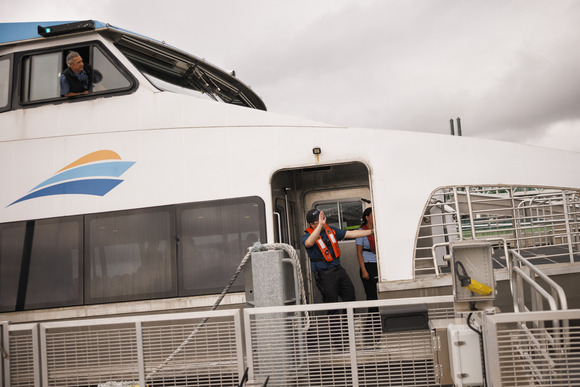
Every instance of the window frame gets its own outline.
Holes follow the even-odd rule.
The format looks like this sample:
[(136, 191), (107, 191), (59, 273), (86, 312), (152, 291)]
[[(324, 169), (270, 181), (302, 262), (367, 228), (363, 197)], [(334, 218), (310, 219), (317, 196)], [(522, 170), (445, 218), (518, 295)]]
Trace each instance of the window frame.
[[(176, 206), (176, 235), (179, 245), (177, 259), (177, 266), (178, 296), (182, 297), (215, 294), (211, 289), (189, 289), (185, 288), (185, 280), (182, 276), (186, 274), (184, 267), (185, 263), (182, 246), (185, 240), (184, 234), (182, 228), (182, 221), (183, 213), (188, 210), (195, 209), (208, 208), (213, 205), (222, 206), (231, 204), (235, 204), (239, 205), (244, 204), (255, 203), (259, 206), (257, 210), (259, 215), (258, 222), (260, 237), (267, 239), (265, 204), (262, 198), (258, 196), (246, 196), (240, 197), (188, 203), (182, 204)], [(243, 276), (236, 281), (231, 291), (243, 291)], [(217, 286), (221, 290), (227, 283), (220, 284)], [(240, 254), (240, 261), (244, 255)], [(227, 279), (230, 280), (232, 272)], [(260, 243), (266, 243), (265, 239)], [(239, 229), (237, 233), (242, 233)], [(215, 211), (215, 207), (212, 211)]]
[[(12, 106), (11, 110), (34, 107), (46, 104), (55, 104), (93, 100), (97, 98), (131, 94), (135, 92), (138, 88), (139, 84), (138, 80), (132, 74), (103, 43), (97, 40), (92, 40), (71, 44), (55, 46), (34, 50), (24, 51), (14, 54), (13, 65), (17, 64), (17, 70), (12, 69), (12, 73), (16, 76), (12, 96)], [(33, 56), (57, 52), (63, 52), (83, 48), (88, 48), (90, 57), (88, 63), (92, 62), (93, 51), (96, 46), (106, 58), (129, 82), (129, 86), (125, 88), (99, 92), (77, 97), (61, 97), (61, 96), (32, 101), (23, 101), (23, 92), (25, 72), (24, 65), (25, 59)]]
[(8, 69), (8, 87), (7, 102), (6, 106), (0, 106), (0, 113), (11, 110), (12, 108), (13, 93), (14, 75), (14, 69), (13, 71), (14, 63), (14, 54), (9, 54), (0, 56), (0, 61), (6, 59), (7, 59), (9, 64)]
[[(10, 313), (22, 310), (32, 310), (52, 308), (98, 305), (116, 302), (133, 302), (217, 294), (225, 287), (233, 272), (216, 273), (217, 288), (204, 288), (186, 289), (181, 282), (185, 273), (180, 254), (184, 238), (180, 222), (181, 212), (194, 208), (203, 208), (212, 213), (219, 207), (235, 205), (239, 214), (257, 214), (257, 229), (249, 228), (239, 223), (231, 223), (233, 228), (222, 229), (224, 237), (237, 232), (237, 248), (227, 241), (222, 243), (224, 260), (227, 265), (237, 267), (247, 251), (237, 253), (239, 246), (245, 247), (248, 235), (257, 232), (261, 243), (267, 243), (266, 213), (264, 200), (258, 195), (155, 206), (85, 214), (4, 223), (0, 223), (0, 230), (26, 227), (29, 222), (34, 229), (39, 223), (53, 224), (74, 221), (80, 226), (78, 238), (78, 288), (77, 299), (57, 302), (45, 301), (31, 305), (25, 305), (24, 309), (18, 309), (18, 292), (14, 305), (8, 302), (4, 305), (0, 305), (0, 313)], [(141, 238), (131, 239), (132, 234), (120, 235), (125, 244), (106, 244), (107, 239), (100, 239), (101, 244), (91, 244), (90, 223), (93, 219), (112, 217), (122, 217), (126, 215), (161, 212), (168, 214), (168, 230), (162, 227), (157, 235), (166, 236), (169, 250), (170, 283), (170, 290), (140, 293), (134, 292), (127, 296), (109, 295), (89, 296), (91, 261), (90, 252), (96, 246), (103, 249), (112, 246), (125, 246), (135, 242), (146, 247), (147, 242), (166, 240), (162, 239)], [(20, 239), (15, 240), (16, 246), (27, 246), (26, 243), (34, 243), (34, 238), (38, 237), (42, 238), (43, 234), (35, 236), (32, 229), (32, 241), (25, 242), (25, 229)], [(21, 281), (28, 281), (32, 278), (27, 270), (25, 279), (19, 278), (12, 289), (18, 290)], [(231, 291), (244, 292), (242, 276)], [(23, 251), (13, 252), (9, 249), (5, 259), (12, 259), (12, 255), (24, 256)], [(248, 213), (244, 209), (243, 204), (256, 205), (257, 209)], [(9, 274), (18, 271), (17, 275), (20, 276), (20, 269), (10, 268)], [(189, 264), (197, 265), (205, 261), (193, 260)], [(207, 234), (201, 233), (192, 236), (203, 237)], [(62, 245), (56, 245), (53, 250), (57, 251)], [(147, 253), (141, 258), (152, 258)], [(127, 226), (130, 222), (124, 223), (122, 219), (120, 224)], [(223, 284), (222, 277), (228, 277)], [(16, 263), (21, 268), (22, 262)], [(227, 221), (228, 215), (222, 219)], [(9, 301), (7, 297), (4, 301)]]
[[(177, 254), (175, 242), (175, 210), (174, 206), (157, 206), (151, 207), (91, 214), (87, 214), (83, 216), (83, 227), (85, 238), (83, 258), (85, 278), (83, 292), (83, 304), (88, 305), (101, 304), (115, 302), (126, 302), (177, 297), (177, 271), (176, 258)], [(171, 285), (169, 290), (163, 292), (155, 291), (151, 291), (143, 293), (134, 293), (127, 295), (102, 296), (98, 297), (90, 294), (90, 287), (93, 285), (91, 277), (91, 250), (96, 246), (92, 242), (90, 233), (91, 231), (90, 225), (93, 220), (109, 218), (120, 218), (125, 216), (140, 215), (145, 215), (159, 212), (168, 214), (169, 218), (169, 229), (164, 231), (168, 232), (169, 252), (169, 264), (171, 272), (169, 275)], [(144, 242), (149, 241), (138, 240), (139, 245)], [(107, 260), (105, 256), (101, 258)]]
[[(16, 281), (16, 289), (18, 294), (20, 289), (25, 287), (23, 300), (19, 300), (17, 293), (14, 305), (0, 305), (0, 312), (13, 312), (51, 308), (78, 306), (82, 305), (84, 301), (84, 267), (84, 248), (83, 215), (78, 215), (41, 219), (2, 224), (3, 228), (8, 230), (12, 227), (24, 227), (25, 230), (21, 241), (23, 245), (17, 266), (19, 266), (18, 273), (14, 273), (20, 278)], [(43, 241), (44, 235), (39, 235), (35, 230), (41, 227), (53, 227), (53, 230), (60, 234), (65, 229), (52, 226), (57, 225), (77, 223), (79, 232), (76, 236), (76, 243), (78, 255), (76, 268), (77, 280), (76, 286), (68, 288), (76, 290), (76, 297), (63, 300), (45, 300), (41, 302), (31, 302), (30, 295), (38, 295), (30, 285), (31, 280), (35, 285), (39, 285), (33, 278), (39, 275), (39, 270), (44, 266), (33, 264), (43, 259), (44, 255), (35, 250), (41, 248), (37, 244)], [(60, 256), (52, 256), (51, 261), (59, 261)], [(57, 244), (55, 250), (64, 247)], [(67, 266), (58, 266), (57, 269), (62, 268)], [(69, 267), (74, 268), (74, 263)], [(23, 273), (27, 275), (23, 279)], [(61, 290), (66, 288), (58, 288)]]
[(322, 205), (335, 204), (338, 210), (339, 220), (338, 218), (339, 223), (337, 228), (348, 230), (355, 230), (360, 228), (360, 224), (357, 228), (352, 228), (355, 226), (344, 228), (343, 216), (341, 203), (352, 202), (360, 202), (361, 206), (361, 218), (364, 211), (364, 205), (363, 200), (357, 197), (353, 197), (351, 198), (342, 198), (338, 199), (317, 201), (313, 203), (313, 208), (318, 209), (318, 206)]

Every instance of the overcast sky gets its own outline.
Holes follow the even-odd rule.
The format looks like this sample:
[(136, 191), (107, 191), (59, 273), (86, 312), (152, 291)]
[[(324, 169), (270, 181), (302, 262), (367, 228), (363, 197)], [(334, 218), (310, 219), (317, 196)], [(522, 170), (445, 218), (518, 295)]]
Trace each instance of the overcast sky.
[(86, 1), (36, 0), (0, 0), (0, 22), (94, 19), (155, 38), (205, 59), (226, 70), (235, 70), (239, 79), (248, 84), (262, 97), (270, 111), (346, 126), (382, 128), (450, 134), (450, 118), (460, 117), (464, 136), (483, 137), (580, 151), (580, 1), (574, 0), (279, 0), (164, 0), (98, 0)]

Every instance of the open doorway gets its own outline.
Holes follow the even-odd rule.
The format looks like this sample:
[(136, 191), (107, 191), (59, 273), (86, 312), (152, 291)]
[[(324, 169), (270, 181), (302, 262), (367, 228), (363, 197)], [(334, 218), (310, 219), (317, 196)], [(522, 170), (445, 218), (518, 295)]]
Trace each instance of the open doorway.
[[(325, 211), (328, 223), (333, 226), (345, 229), (359, 229), (363, 210), (371, 204), (371, 186), (368, 166), (360, 162), (351, 162), (331, 165), (320, 165), (303, 168), (278, 170), (272, 177), (272, 195), (275, 241), (291, 244), (299, 253), (307, 287), (308, 299), (311, 304), (321, 302), (321, 296), (313, 281), (305, 249), (301, 242), (302, 237), (307, 226), (305, 215), (310, 208), (319, 208)], [(356, 250), (355, 240), (346, 240), (339, 243), (341, 250), (341, 265), (345, 268), (355, 287), (357, 301), (366, 299), (360, 276)]]

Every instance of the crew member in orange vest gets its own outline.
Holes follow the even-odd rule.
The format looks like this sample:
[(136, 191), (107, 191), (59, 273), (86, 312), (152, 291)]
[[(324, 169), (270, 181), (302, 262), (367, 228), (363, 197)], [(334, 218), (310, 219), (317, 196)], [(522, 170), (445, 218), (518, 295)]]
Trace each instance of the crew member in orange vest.
[(353, 301), (356, 299), (354, 286), (350, 278), (344, 269), (340, 264), (340, 248), (337, 242), (344, 239), (353, 239), (368, 236), (373, 234), (374, 230), (344, 230), (327, 225), (325, 213), (316, 209), (313, 209), (307, 212), (306, 217), (309, 227), (305, 231), (302, 241), (305, 247), (311, 262), (311, 268), (314, 273), (317, 287), (321, 292), (324, 302), (338, 302), (340, 297), (343, 302)]

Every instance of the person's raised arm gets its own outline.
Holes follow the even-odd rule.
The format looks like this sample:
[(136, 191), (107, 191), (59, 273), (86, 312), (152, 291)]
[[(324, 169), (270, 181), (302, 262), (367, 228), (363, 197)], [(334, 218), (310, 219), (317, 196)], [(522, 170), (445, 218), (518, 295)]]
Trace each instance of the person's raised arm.
[(361, 237), (365, 237), (374, 234), (374, 230), (347, 230), (344, 239), (352, 239)]
[(321, 230), (322, 231), (326, 224), (326, 218), (323, 211), (320, 211), (319, 215), (319, 219), (315, 228), (311, 235), (306, 239), (305, 243), (305, 247), (309, 248), (313, 246), (316, 242), (320, 235)]

